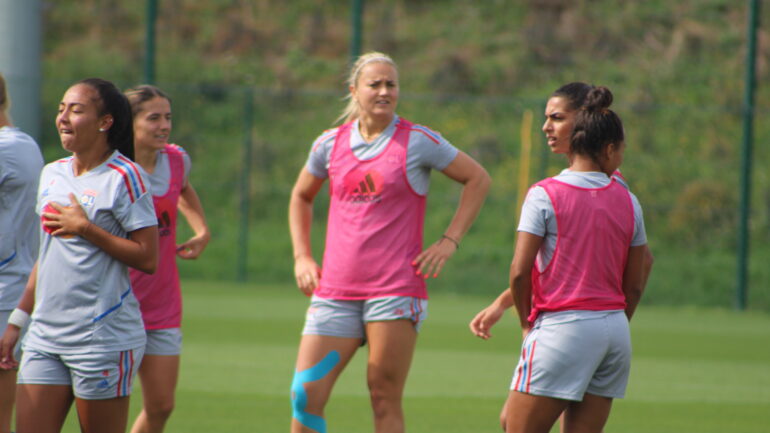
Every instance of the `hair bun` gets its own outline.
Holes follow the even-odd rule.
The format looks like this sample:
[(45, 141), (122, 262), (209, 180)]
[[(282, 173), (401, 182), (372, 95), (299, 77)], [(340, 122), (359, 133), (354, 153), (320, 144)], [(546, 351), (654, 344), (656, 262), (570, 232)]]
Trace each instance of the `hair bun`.
[(601, 112), (607, 110), (613, 102), (613, 96), (611, 91), (607, 87), (601, 86), (597, 86), (589, 91), (586, 97), (583, 109), (593, 112)]

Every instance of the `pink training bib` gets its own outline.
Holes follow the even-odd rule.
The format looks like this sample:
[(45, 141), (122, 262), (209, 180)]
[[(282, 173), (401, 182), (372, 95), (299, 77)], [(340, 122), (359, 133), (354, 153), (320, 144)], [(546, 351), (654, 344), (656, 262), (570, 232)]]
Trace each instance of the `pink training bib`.
[(624, 309), (626, 305), (622, 284), (626, 261), (634, 230), (634, 213), (632, 201), (629, 192), (614, 179), (607, 186), (600, 188), (582, 188), (550, 178), (534, 184), (544, 188), (552, 203), (555, 212), (558, 230), (556, 247), (550, 263), (542, 271), (535, 265), (532, 272), (532, 308), (528, 321), (533, 322), (540, 312), (574, 310), (613, 310)]
[(158, 329), (175, 328), (181, 326), (182, 307), (181, 292), (176, 260), (176, 240), (177, 208), (178, 200), (184, 183), (184, 166), (183, 155), (176, 145), (168, 144), (161, 152), (168, 156), (170, 168), (170, 183), (166, 193), (162, 196), (153, 196), (153, 201), (158, 222), (159, 242), (159, 262), (156, 272), (151, 275), (130, 268), (130, 275), (134, 295), (139, 301), (143, 319), (146, 329)]
[(402, 118), (398, 122), (392, 139), (377, 157), (363, 161), (355, 156), (349, 144), (352, 122), (339, 127), (330, 159), (329, 172), (331, 197), (325, 251), (320, 285), (315, 294), (320, 297), (338, 299), (367, 299), (386, 296), (412, 296), (425, 299), (427, 294), (424, 280), (416, 275), (416, 269), (411, 263), (422, 250), (423, 225), (426, 199), (411, 188), (406, 175), (406, 159), (411, 123)]

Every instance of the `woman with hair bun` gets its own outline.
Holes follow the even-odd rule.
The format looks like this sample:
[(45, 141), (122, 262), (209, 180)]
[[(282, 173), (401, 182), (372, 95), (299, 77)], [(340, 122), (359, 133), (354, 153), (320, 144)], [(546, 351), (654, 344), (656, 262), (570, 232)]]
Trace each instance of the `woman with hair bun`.
[(128, 272), (129, 266), (152, 274), (157, 267), (158, 243), (157, 221), (144, 173), (133, 161), (132, 113), (126, 97), (109, 81), (93, 78), (74, 83), (65, 93), (60, 103), (56, 123), (63, 148), (73, 155), (45, 165), (41, 176), (36, 208), (41, 217), (41, 242), (38, 260), (0, 344), (0, 366), (7, 368), (17, 364), (11, 351), (24, 324), (30, 322), (23, 345), (24, 353), (18, 375), (16, 433), (55, 433), (60, 431), (71, 406), (75, 402), (81, 430), (86, 433), (123, 433), (126, 427), (132, 383), (144, 351), (145, 334), (138, 302), (132, 293)]
[(558, 175), (536, 183), (530, 190), (523, 206), (518, 230), (519, 234), (510, 273), (510, 297), (515, 305), (523, 334), (521, 359), (515, 370), (503, 419), (505, 432), (547, 433), (563, 412), (563, 432), (601, 432), (610, 412), (612, 400), (624, 396), (630, 366), (631, 348), (628, 324), (640, 299), (643, 287), (646, 238), (641, 208), (637, 199), (612, 175), (622, 163), (625, 147), (623, 126), (619, 117), (610, 109), (612, 94), (606, 87), (589, 89), (581, 108), (576, 112), (570, 138), (570, 168)]
[[(549, 147), (554, 154), (561, 154), (570, 159), (570, 141), (577, 114), (585, 103), (588, 94), (595, 86), (582, 82), (571, 82), (560, 87), (552, 93), (546, 105), (545, 114), (546, 119), (542, 127)], [(513, 306), (513, 300), (511, 295), (510, 288), (506, 288), (495, 301), (476, 315), (469, 324), (472, 333), (482, 339), (489, 339), (491, 335), (491, 329), (500, 319), (507, 310)], [(654, 258), (648, 246), (645, 244), (644, 281), (645, 286), (654, 262)], [(611, 176), (622, 185), (628, 188), (627, 181), (618, 169), (611, 173), (605, 173)], [(571, 169), (567, 168), (561, 172), (566, 174)]]
[[(295, 260), (295, 277), (299, 289), (311, 299), (300, 344), (292, 389), (293, 417), (291, 427), (293, 433), (326, 432), (324, 409), (337, 377), (361, 345), (369, 344), (367, 377), (376, 433), (399, 433), (405, 431), (402, 397), (421, 322), (426, 318), (427, 298), (425, 279), (438, 276), (447, 260), (454, 254), (483, 204), (490, 181), (487, 172), (469, 156), (455, 148), (438, 133), (396, 115), (399, 92), (398, 72), (392, 59), (385, 54), (372, 52), (360, 57), (352, 67), (348, 81), (350, 102), (338, 120), (344, 120), (343, 124), (322, 134), (314, 143), (307, 163), (300, 173), (291, 195), (289, 210), (289, 221)], [(454, 217), (441, 238), (424, 250), (422, 246), (424, 212), (430, 172), (435, 169), (464, 186)], [(313, 257), (310, 241), (313, 200), (328, 177), (331, 197), (323, 266), (323, 272)]]
[[(589, 93), (595, 86), (582, 82), (571, 82), (561, 86), (550, 95), (545, 108), (545, 121), (542, 128), (547, 140), (547, 144), (553, 153), (565, 155), (569, 161), (570, 155), (570, 141), (577, 114), (585, 103)], [(488, 339), (492, 336), (491, 329), (503, 316), (506, 311), (513, 307), (514, 302), (510, 288), (506, 288), (493, 302), (482, 310), (471, 320), (469, 327), (472, 333), (481, 339)], [(646, 286), (647, 279), (651, 271), (654, 259), (649, 247), (645, 244), (643, 286)], [(619, 169), (607, 174), (611, 176), (620, 184), (628, 188), (628, 184)], [(500, 415), (501, 423), (504, 429), (506, 408), (504, 404)], [(562, 171), (562, 175), (567, 173), (571, 170), (567, 168)]]

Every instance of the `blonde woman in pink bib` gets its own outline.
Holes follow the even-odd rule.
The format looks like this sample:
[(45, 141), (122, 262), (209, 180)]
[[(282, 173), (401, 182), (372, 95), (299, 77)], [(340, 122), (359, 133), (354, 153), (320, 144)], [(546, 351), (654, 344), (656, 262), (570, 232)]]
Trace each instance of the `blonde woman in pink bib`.
[[(360, 57), (353, 66), (348, 81), (351, 100), (341, 117), (343, 124), (320, 135), (314, 143), (307, 163), (300, 173), (292, 192), (289, 209), (289, 222), (295, 260), (295, 278), (301, 292), (312, 297), (300, 344), (291, 396), (293, 410), (292, 433), (326, 432), (324, 409), (336, 380), (357, 349), (364, 344), (369, 344), (367, 376), (376, 433), (398, 433), (404, 431), (402, 395), (421, 323), (426, 316), (427, 300), (425, 280), (439, 275), (444, 265), (456, 251), (483, 204), (490, 181), (488, 174), (478, 163), (429, 128), (409, 122), (396, 114), (399, 92), (398, 70), (392, 59), (385, 54), (372, 52)], [(426, 249), (422, 247), (424, 213), (429, 177), (433, 169), (464, 185), (458, 208), (444, 235)], [(331, 196), (323, 268), (313, 258), (310, 240), (313, 200), (328, 177)]]

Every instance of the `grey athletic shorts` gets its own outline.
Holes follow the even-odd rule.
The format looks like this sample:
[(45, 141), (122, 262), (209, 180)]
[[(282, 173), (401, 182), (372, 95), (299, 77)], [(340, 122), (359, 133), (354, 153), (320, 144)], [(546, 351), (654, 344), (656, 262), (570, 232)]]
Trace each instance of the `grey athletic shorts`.
[(582, 401), (584, 393), (611, 398), (623, 398), (630, 372), (631, 348), (628, 321), (623, 311), (565, 311), (541, 314), (522, 344), (521, 356), (511, 384), (511, 390), (536, 395), (578, 401)]
[(427, 300), (414, 297), (397, 296), (376, 298), (365, 300), (341, 300), (327, 299), (313, 296), (307, 312), (303, 335), (321, 335), (352, 338), (365, 338), (365, 323), (370, 322), (408, 319), (413, 323), (416, 330), (419, 331), (421, 324), (427, 317)]
[(180, 328), (169, 328), (165, 329), (160, 329), (146, 330), (147, 341), (145, 349), (145, 355), (165, 355), (167, 356), (180, 355), (182, 346), (182, 333)]
[(109, 352), (95, 352), (79, 354), (57, 354), (31, 349), (25, 351), (17, 377), (18, 384), (61, 385), (71, 385), (76, 397), (88, 400), (99, 400), (127, 396), (131, 394), (133, 381), (143, 356), (144, 346), (132, 350)]

